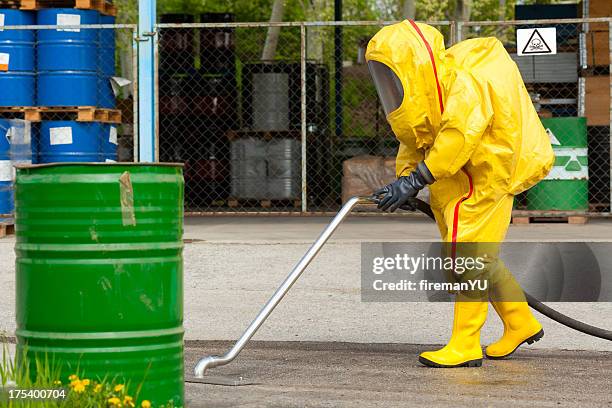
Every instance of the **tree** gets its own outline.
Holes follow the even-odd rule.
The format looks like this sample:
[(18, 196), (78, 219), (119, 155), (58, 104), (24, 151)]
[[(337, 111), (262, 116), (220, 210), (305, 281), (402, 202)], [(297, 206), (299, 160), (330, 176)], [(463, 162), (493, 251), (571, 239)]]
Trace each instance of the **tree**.
[[(280, 32), (280, 27), (268, 27), (267, 35), (261, 59), (265, 61), (273, 60), (275, 56), (279, 38)], [(279, 22), (283, 21), (284, 5), (284, 0), (275, 0), (273, 4), (270, 19), (270, 23)]]

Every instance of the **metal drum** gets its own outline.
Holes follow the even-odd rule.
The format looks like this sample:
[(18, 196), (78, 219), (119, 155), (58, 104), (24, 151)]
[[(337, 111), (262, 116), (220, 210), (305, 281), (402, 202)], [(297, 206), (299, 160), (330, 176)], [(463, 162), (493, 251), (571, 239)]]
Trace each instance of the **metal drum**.
[(549, 135), (555, 156), (555, 163), (549, 174), (536, 185), (527, 191), (527, 209), (535, 210), (587, 211), (589, 202), (588, 188), (589, 180), (587, 129), (587, 119), (583, 117), (561, 117), (557, 118), (543, 118), (542, 122)]
[[(162, 30), (163, 35), (159, 35), (159, 66), (160, 72), (167, 74), (179, 74), (193, 71), (195, 67), (195, 33), (193, 28), (166, 28)], [(190, 23), (194, 23), (194, 16), (190, 14), (162, 14), (160, 18), (161, 23), (179, 24)]]
[(103, 158), (105, 162), (116, 162), (117, 160), (118, 137), (117, 130), (117, 126), (113, 124), (101, 124), (103, 134), (102, 145)]
[(37, 84), (38, 102), (40, 106), (97, 106), (97, 76), (96, 72), (81, 71), (48, 71), (46, 72), (39, 72)]
[(284, 138), (266, 140), (249, 137), (236, 139), (231, 142), (231, 196), (236, 198), (249, 199), (268, 199), (283, 200), (299, 198), (301, 193), (301, 153), (299, 140)]
[[(111, 82), (111, 77), (115, 76), (115, 29), (101, 29), (99, 36), (98, 65), (98, 79), (99, 83), (98, 90), (98, 106), (105, 108), (115, 108), (116, 104), (115, 97), (112, 88)], [(100, 24), (115, 24), (115, 16), (100, 15)]]
[(101, 123), (91, 122), (61, 121), (43, 121), (40, 126), (39, 153), (39, 163), (76, 162), (97, 162), (104, 161), (102, 152), (103, 140), (103, 131)]
[(14, 174), (13, 169), (13, 165), (28, 165), (32, 163), (33, 153), (33, 146), (31, 132), (31, 122), (19, 119), (0, 119), (0, 214), (11, 214), (14, 208), (13, 193), (13, 178)]
[[(0, 31), (0, 90), (0, 106), (35, 106), (35, 34), (33, 30), (13, 30), (5, 29)], [(35, 25), (34, 13), (25, 11), (8, 9), (2, 9), (0, 13), (0, 26)]]
[(36, 374), (35, 357), (59, 363), (63, 382), (78, 369), (83, 378), (98, 379), (106, 377), (130, 384), (129, 393), (133, 396), (142, 385), (136, 406), (145, 398), (155, 406), (162, 405), (180, 407), (184, 406), (183, 319), (183, 179), (181, 165), (159, 164), (76, 164), (34, 165), (18, 169), (16, 179), (16, 334), (19, 354), (25, 352), (32, 374)]
[[(56, 29), (39, 30), (37, 47), (38, 79), (38, 104), (42, 106), (98, 106), (97, 83), (99, 29), (88, 29), (58, 28)], [(99, 23), (100, 17), (98, 11), (88, 10), (66, 9), (43, 9), (38, 12), (38, 25), (64, 25), (69, 26)]]
[(9, 132), (11, 127), (9, 121), (0, 119), (0, 214), (9, 214), (13, 212), (13, 199), (12, 176), (12, 166), (10, 156), (10, 149)]

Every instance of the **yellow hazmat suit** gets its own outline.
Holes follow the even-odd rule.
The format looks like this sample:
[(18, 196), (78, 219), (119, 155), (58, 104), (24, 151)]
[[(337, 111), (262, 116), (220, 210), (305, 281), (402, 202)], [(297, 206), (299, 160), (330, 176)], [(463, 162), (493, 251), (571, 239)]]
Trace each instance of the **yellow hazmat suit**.
[[(396, 165), (398, 177), (407, 175), (414, 170), (419, 162), (423, 161), (436, 181), (430, 187), (430, 201), (443, 241), (451, 243), (454, 253), (456, 242), (503, 242), (510, 221), (514, 195), (528, 189), (546, 176), (553, 165), (554, 157), (549, 139), (533, 106), (518, 69), (500, 42), (494, 38), (482, 38), (463, 41), (445, 51), (443, 36), (433, 27), (407, 20), (384, 28), (373, 37), (367, 48), (366, 59), (384, 64), (394, 72), (403, 87), (403, 100), (398, 108), (386, 116), (400, 144)], [(459, 295), (455, 307), (455, 321), (451, 341), (443, 350), (423, 353), (419, 359), (425, 364), (438, 367), (480, 365), (482, 357), (479, 333), (486, 317), (487, 302), (462, 302)], [(522, 342), (538, 340), (542, 334), (540, 325), (523, 302), (494, 302), (495, 308), (504, 322), (505, 331), (502, 339), (487, 349), (487, 354), (494, 359), (509, 356)]]

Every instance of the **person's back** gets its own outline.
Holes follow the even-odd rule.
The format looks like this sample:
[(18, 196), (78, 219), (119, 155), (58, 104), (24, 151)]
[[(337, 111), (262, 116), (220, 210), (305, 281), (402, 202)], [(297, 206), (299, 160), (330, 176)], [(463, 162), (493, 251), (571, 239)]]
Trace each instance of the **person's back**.
[[(500, 41), (495, 38), (489, 37), (462, 41), (446, 50), (444, 64), (451, 73), (459, 71), (468, 75), (484, 89), (486, 89), (493, 115), (487, 132), (483, 133), (483, 139), (468, 162), (468, 169), (474, 169), (471, 173), (474, 177), (495, 177), (493, 182), (508, 193), (517, 194), (532, 186), (549, 172), (553, 162), (553, 154), (548, 137), (531, 102), (530, 96), (525, 86), (518, 68)], [(481, 162), (483, 157), (487, 158), (488, 163)]]

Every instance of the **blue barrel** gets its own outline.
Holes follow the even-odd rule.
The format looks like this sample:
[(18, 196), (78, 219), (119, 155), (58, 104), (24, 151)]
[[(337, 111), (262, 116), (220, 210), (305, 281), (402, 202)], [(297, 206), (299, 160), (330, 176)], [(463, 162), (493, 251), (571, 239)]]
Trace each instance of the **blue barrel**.
[[(99, 29), (63, 29), (53, 29), (39, 30), (37, 47), (38, 81), (37, 87), (38, 93), (38, 104), (42, 106), (97, 106), (97, 89), (98, 53)], [(38, 25), (73, 25), (98, 24), (100, 20), (99, 12), (92, 10), (62, 9), (43, 9), (38, 12)]]
[[(0, 106), (35, 106), (35, 34), (33, 30), (12, 30), (6, 29), (0, 31), (0, 90)], [(8, 9), (1, 9), (0, 14), (0, 23), (6, 26), (35, 25), (34, 13), (25, 11)]]
[[(115, 66), (116, 62), (115, 49), (115, 29), (101, 29), (99, 39), (98, 62), (99, 85), (98, 86), (98, 106), (105, 108), (115, 108), (116, 104), (115, 97), (112, 88), (111, 81), (111, 77), (115, 75)], [(100, 15), (100, 24), (115, 24), (115, 16)]]
[(118, 141), (117, 126), (113, 124), (102, 124), (103, 133), (103, 137), (102, 148), (104, 160), (107, 162), (117, 162), (117, 153)]
[(101, 124), (96, 122), (54, 121), (43, 121), (40, 127), (39, 154), (39, 163), (70, 162), (98, 162), (103, 161), (102, 149), (103, 143), (102, 138), (103, 132)]
[(12, 170), (12, 166), (10, 158), (10, 142), (8, 136), (9, 131), (11, 127), (9, 121), (0, 119), (0, 214), (12, 214), (14, 205), (13, 194)]
[(97, 106), (97, 73), (94, 71), (47, 71), (38, 73), (37, 89), (38, 93), (38, 102), (40, 106)]
[[(115, 41), (115, 29), (101, 29), (99, 39), (99, 69), (101, 73), (107, 76), (115, 76), (115, 66), (116, 62), (115, 57), (116, 42)], [(100, 15), (100, 24), (115, 24), (116, 20), (115, 16)]]

